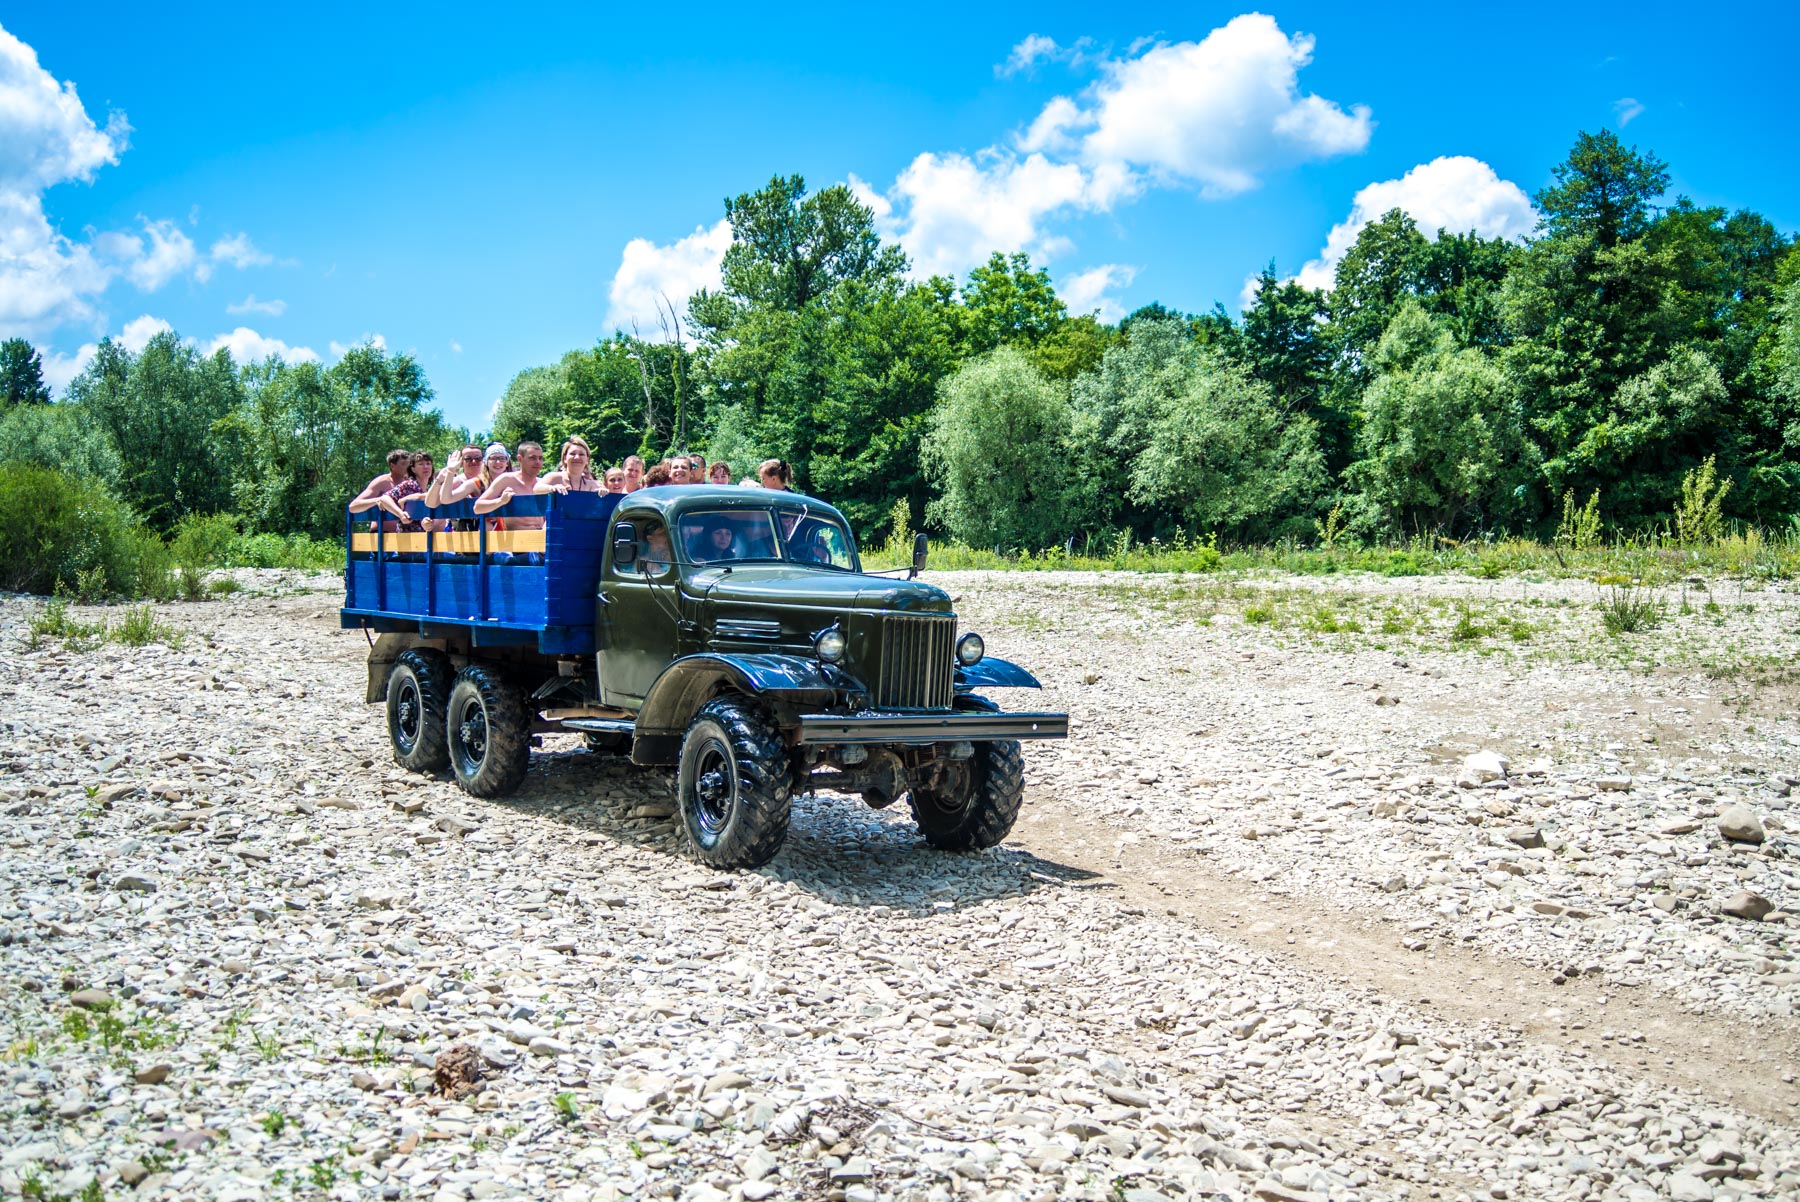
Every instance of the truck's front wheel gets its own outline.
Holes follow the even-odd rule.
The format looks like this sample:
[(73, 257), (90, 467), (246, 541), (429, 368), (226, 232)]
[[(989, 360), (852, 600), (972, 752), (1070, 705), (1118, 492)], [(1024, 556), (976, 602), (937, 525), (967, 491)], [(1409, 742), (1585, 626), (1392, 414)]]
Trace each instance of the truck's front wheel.
[(510, 793), (522, 782), (529, 764), (531, 716), (521, 691), (497, 671), (472, 663), (458, 674), (450, 691), (446, 724), (451, 765), (460, 788), (474, 796), (495, 797)]
[(412, 772), (440, 772), (449, 762), (445, 716), (454, 669), (443, 653), (429, 649), (409, 649), (397, 657), (387, 683), (386, 711), (395, 762)]
[(791, 791), (786, 750), (778, 730), (756, 710), (734, 698), (718, 698), (702, 707), (691, 720), (683, 738), (677, 784), (680, 816), (688, 838), (702, 862), (721, 868), (758, 867), (773, 858), (786, 838), (791, 813)]
[(931, 846), (945, 850), (976, 850), (996, 846), (1011, 832), (1023, 798), (1023, 757), (1017, 741), (976, 742), (971, 759), (949, 762), (930, 787), (916, 786), (909, 792), (910, 807), (920, 832)]

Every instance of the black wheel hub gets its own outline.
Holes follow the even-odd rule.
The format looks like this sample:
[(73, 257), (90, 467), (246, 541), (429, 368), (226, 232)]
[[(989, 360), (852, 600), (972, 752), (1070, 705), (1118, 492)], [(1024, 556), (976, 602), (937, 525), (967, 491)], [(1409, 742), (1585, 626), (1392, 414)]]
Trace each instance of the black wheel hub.
[(478, 702), (470, 702), (465, 706), (457, 726), (458, 734), (465, 759), (473, 769), (478, 769), (485, 760), (487, 750), (488, 732), (485, 712)]
[(409, 749), (418, 742), (423, 708), (415, 681), (408, 679), (401, 684), (396, 707), (396, 732), (403, 747)]
[(730, 818), (735, 792), (735, 783), (730, 750), (717, 740), (709, 740), (699, 751), (696, 759), (692, 792), (694, 817), (701, 834), (715, 836), (724, 829)]

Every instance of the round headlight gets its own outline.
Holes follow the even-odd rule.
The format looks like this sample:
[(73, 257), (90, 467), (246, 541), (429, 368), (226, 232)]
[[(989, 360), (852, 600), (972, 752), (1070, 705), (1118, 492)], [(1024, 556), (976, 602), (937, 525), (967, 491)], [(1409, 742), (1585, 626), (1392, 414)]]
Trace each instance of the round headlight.
[(972, 632), (961, 636), (956, 645), (956, 658), (961, 665), (968, 667), (980, 662), (985, 653), (985, 644), (981, 636)]
[(815, 654), (823, 663), (834, 664), (842, 660), (847, 650), (847, 639), (842, 630), (835, 626), (825, 630), (816, 636), (814, 643)]

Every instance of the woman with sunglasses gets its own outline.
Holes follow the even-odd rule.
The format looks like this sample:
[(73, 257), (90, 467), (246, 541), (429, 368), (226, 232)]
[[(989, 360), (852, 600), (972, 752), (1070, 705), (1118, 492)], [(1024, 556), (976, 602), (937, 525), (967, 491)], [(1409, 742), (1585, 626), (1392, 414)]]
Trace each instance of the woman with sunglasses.
[[(483, 455), (480, 447), (466, 444), (453, 457), (453, 462), (436, 475), (426, 495), (426, 504), (434, 508), (449, 505), (478, 493), (486, 486), (480, 482)], [(442, 528), (472, 532), (476, 527), (473, 519), (450, 519)]]

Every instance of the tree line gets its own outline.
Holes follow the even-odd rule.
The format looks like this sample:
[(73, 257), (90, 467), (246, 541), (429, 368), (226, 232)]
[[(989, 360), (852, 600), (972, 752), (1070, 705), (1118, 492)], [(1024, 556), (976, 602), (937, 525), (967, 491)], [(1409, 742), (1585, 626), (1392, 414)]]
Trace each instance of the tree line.
[[(1666, 523), (1687, 477), (1709, 462), (1723, 486), (1725, 517), (1775, 528), (1800, 514), (1800, 250), (1764, 216), (1666, 199), (1668, 166), (1605, 131), (1582, 134), (1535, 199), (1541, 224), (1521, 243), (1450, 230), (1426, 231), (1397, 209), (1362, 229), (1325, 292), (1264, 271), (1242, 316), (1145, 306), (1114, 325), (1067, 309), (1046, 272), (1021, 254), (997, 254), (962, 280), (910, 278), (902, 250), (881, 240), (871, 212), (842, 185), (811, 191), (794, 175), (724, 202), (733, 235), (717, 288), (669, 300), (657, 330), (619, 333), (516, 376), (495, 411), (491, 436), (510, 443), (585, 435), (599, 463), (695, 448), (740, 469), (771, 456), (794, 463), (797, 487), (835, 502), (871, 538), (896, 514), (974, 545), (1035, 550), (1068, 542), (1213, 534), (1231, 543), (1311, 536), (1323, 521), (1371, 541), (1420, 533), (1547, 535), (1572, 505), (1629, 534)], [(0, 347), (0, 461), (40, 463), (94, 480), (163, 531), (194, 513), (231, 513), (250, 531), (340, 533), (342, 506), (395, 445), (443, 450), (465, 436), (429, 407), (434, 395), (416, 361), (365, 345), (335, 364), (235, 363), (162, 334), (135, 354), (109, 341), (54, 404), (29, 345), (15, 339)]]

